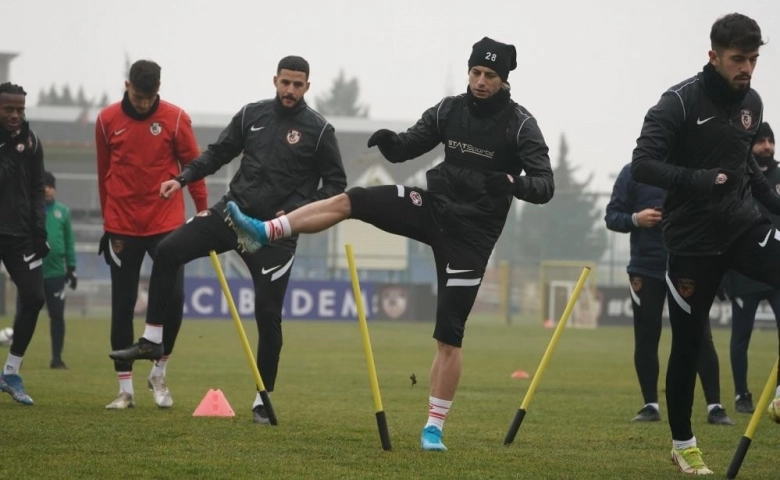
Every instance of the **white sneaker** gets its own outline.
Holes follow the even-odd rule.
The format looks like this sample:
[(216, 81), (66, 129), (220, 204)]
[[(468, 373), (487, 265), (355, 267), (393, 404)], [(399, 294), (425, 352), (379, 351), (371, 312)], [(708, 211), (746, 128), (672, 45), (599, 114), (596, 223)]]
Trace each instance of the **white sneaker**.
[(165, 376), (163, 375), (158, 375), (156, 376), (149, 376), (147, 384), (149, 388), (153, 393), (154, 400), (159, 408), (170, 408), (173, 403), (172, 397), (166, 383)]
[(121, 390), (117, 398), (105, 407), (107, 409), (126, 409), (134, 407), (134, 397), (132, 394), (122, 391)]

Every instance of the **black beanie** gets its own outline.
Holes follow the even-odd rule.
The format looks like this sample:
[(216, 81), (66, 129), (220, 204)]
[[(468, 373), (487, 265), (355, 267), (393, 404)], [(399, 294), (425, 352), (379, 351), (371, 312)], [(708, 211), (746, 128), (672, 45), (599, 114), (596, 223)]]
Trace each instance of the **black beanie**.
[(764, 122), (760, 126), (757, 132), (756, 140), (768, 137), (772, 143), (775, 143), (775, 138), (772, 130), (768, 123)]
[(506, 82), (510, 71), (514, 70), (517, 66), (516, 57), (516, 50), (514, 46), (509, 44), (505, 44), (486, 37), (474, 44), (471, 55), (468, 62), (469, 69), (477, 65), (487, 67), (495, 71), (504, 82)]
[(56, 188), (56, 181), (54, 175), (50, 172), (45, 170), (44, 175), (44, 185), (49, 187)]

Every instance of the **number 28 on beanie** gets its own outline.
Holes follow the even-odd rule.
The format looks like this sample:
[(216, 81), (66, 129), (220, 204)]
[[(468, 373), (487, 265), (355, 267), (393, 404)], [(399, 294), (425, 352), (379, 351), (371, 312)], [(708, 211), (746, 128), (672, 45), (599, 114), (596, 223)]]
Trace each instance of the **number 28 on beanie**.
[(485, 37), (474, 44), (468, 63), (469, 70), (475, 66), (483, 66), (494, 70), (504, 82), (506, 82), (510, 71), (514, 70), (517, 66), (516, 57), (516, 48), (512, 45), (499, 42), (487, 37)]

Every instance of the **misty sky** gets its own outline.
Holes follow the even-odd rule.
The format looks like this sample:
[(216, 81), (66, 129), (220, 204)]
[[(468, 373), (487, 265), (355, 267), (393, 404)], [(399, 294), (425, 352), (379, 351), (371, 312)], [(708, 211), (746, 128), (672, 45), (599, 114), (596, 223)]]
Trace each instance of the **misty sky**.
[(67, 83), (75, 90), (82, 84), (88, 95), (99, 97), (105, 91), (116, 101), (123, 91), (125, 57), (155, 59), (163, 68), (161, 96), (191, 112), (233, 114), (246, 103), (275, 95), (272, 80), (278, 60), (289, 53), (305, 57), (311, 64), (309, 103), (327, 91), (340, 69), (360, 80), (362, 102), (369, 105), (372, 119), (408, 120), (410, 124), (445, 95), (464, 92), (467, 84), (467, 60), (473, 43), (485, 35), (517, 46), (519, 67), (509, 75), (513, 98), (534, 113), (547, 140), (555, 164), (561, 132), (567, 135), (571, 161), (596, 174), (594, 188), (600, 190), (611, 189), (610, 176), (629, 160), (645, 113), (665, 89), (698, 72), (707, 60), (710, 27), (717, 17), (737, 10), (756, 19), (769, 43), (764, 47), (752, 82), (765, 101), (765, 120), (780, 125), (780, 2), (767, 0), (726, 1), (722, 0), (503, 1), (419, 0), (300, 0), (293, 2), (234, 0), (25, 0), (9, 11), (0, 31), (1, 49), (22, 54), (11, 63), (11, 79), (30, 92), (28, 105), (35, 105), (40, 89)]

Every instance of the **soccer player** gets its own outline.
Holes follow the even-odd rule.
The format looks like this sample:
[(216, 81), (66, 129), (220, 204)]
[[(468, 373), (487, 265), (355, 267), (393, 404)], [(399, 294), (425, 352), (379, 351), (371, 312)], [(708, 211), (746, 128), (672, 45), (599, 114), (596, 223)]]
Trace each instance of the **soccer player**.
[[(611, 198), (606, 208), (606, 225), (611, 230), (630, 234), (631, 251), (630, 260), (627, 268), (634, 323), (634, 364), (645, 404), (631, 421), (640, 422), (661, 420), (658, 399), (657, 385), (659, 373), (658, 347), (662, 328), (662, 314), (666, 294), (665, 277), (667, 253), (663, 245), (660, 221), (663, 192), (660, 188), (637, 182), (632, 178), (629, 164), (622, 169), (615, 182)], [(698, 370), (707, 403), (708, 414), (707, 419), (709, 424), (734, 425), (720, 402), (719, 363), (713, 342), (710, 324), (706, 322)]]
[(666, 393), (672, 439), (671, 458), (681, 471), (692, 474), (710, 474), (691, 428), (691, 415), (697, 363), (710, 308), (725, 271), (731, 269), (780, 289), (780, 236), (775, 238), (773, 225), (754, 208), (750, 193), (772, 213), (780, 214), (780, 198), (770, 187), (750, 151), (762, 120), (763, 106), (760, 96), (751, 88), (751, 80), (763, 41), (761, 31), (756, 21), (742, 14), (734, 13), (718, 18), (711, 27), (709, 59), (702, 71), (666, 91), (655, 106), (648, 110), (633, 154), (632, 173), (637, 181), (665, 189), (662, 226), (665, 245), (669, 254), (666, 279), (672, 336), (672, 344), (666, 379)]
[(431, 383), (427, 422), (422, 431), (421, 446), (422, 450), (443, 451), (442, 428), (452, 404), (461, 374), (461, 349), (465, 324), (476, 297), (489, 257), (502, 230), (513, 198), (542, 205), (552, 199), (554, 187), (547, 146), (534, 117), (525, 108), (511, 100), (507, 74), (517, 66), (515, 47), (486, 37), (474, 44), (468, 63), (468, 87), (466, 93), (444, 99), (426, 111), (414, 126), (400, 134), (385, 129), (375, 132), (368, 140), (368, 147), (377, 146), (384, 157), (394, 163), (414, 159), (443, 143), (446, 159), (427, 172), (427, 189), (395, 185), (351, 189), (330, 199), (315, 203), (263, 223), (251, 217), (272, 218), (273, 214), (248, 211), (239, 202), (228, 202), (228, 208), (240, 240), (249, 237), (249, 249), (298, 234), (319, 232), (349, 218), (359, 219), (388, 232), (414, 239), (431, 246), (436, 264), (439, 298), (434, 332), (437, 348), (430, 375)]
[[(50, 320), (50, 331), (52, 355), (50, 365), (52, 369), (68, 369), (62, 358), (65, 332), (64, 312), (66, 293), (66, 285), (73, 289), (77, 288), (75, 244), (69, 209), (64, 205), (56, 200), (56, 180), (52, 172), (46, 171), (44, 175), (46, 210), (46, 224), (47, 236), (50, 249), (43, 262), (43, 272), (45, 301)], [(17, 295), (17, 315), (21, 312), (20, 303), (21, 297)]]
[[(128, 362), (138, 359), (158, 359), (164, 353), (161, 342), (174, 341), (178, 328), (169, 319), (176, 317), (181, 318), (182, 303), (172, 299), (174, 279), (183, 265), (212, 251), (220, 253), (239, 247), (237, 235), (224, 221), (222, 216), (227, 201), (233, 201), (253, 214), (261, 217), (282, 215), (313, 201), (328, 198), (344, 191), (346, 177), (333, 127), (304, 101), (304, 95), (309, 89), (309, 63), (300, 56), (287, 56), (280, 60), (273, 80), (276, 90), (275, 98), (245, 105), (233, 118), (214, 143), (173, 180), (163, 182), (159, 187), (159, 196), (169, 200), (183, 187), (203, 178), (241, 155), (240, 166), (230, 184), (228, 193), (216, 204), (179, 228), (157, 246), (157, 257), (152, 270), (146, 325), (142, 338), (134, 345), (111, 352), (110, 356), (117, 361)], [(259, 335), (257, 365), (268, 393), (274, 391), (282, 343), (281, 313), (298, 239), (293, 236), (255, 254), (240, 252), (252, 275), (255, 292), (255, 314)], [(253, 403), (253, 421), (259, 424), (270, 424), (267, 410), (258, 392)]]
[[(114, 349), (125, 348), (133, 344), (133, 315), (138, 293), (140, 271), (145, 254), (156, 260), (156, 248), (160, 241), (185, 221), (184, 197), (180, 192), (166, 201), (159, 198), (159, 184), (181, 174), (181, 168), (197, 157), (199, 150), (189, 116), (180, 107), (159, 99), (161, 67), (153, 61), (139, 60), (131, 65), (123, 99), (105, 108), (99, 113), (96, 123), (96, 136), (98, 183), (105, 233), (100, 242), (100, 250), (110, 268), (112, 300), (111, 327), (111, 344)], [(179, 270), (170, 279), (169, 294), (172, 302), (182, 307), (169, 312), (170, 336), (166, 337), (163, 354), (156, 361), (146, 382), (152, 390), (155, 403), (162, 408), (171, 407), (172, 399), (166, 380), (166, 365), (174, 347), (175, 333), (181, 326), (183, 302), (183, 270)], [(122, 409), (133, 407), (135, 402), (131, 362), (115, 361), (114, 366), (119, 382), (119, 395), (105, 408)], [(189, 191), (198, 212), (208, 211), (207, 189), (203, 180), (189, 184)]]
[(42, 263), (49, 250), (47, 241), (43, 151), (40, 140), (30, 128), (25, 116), (26, 92), (21, 86), (4, 82), (0, 87), (0, 258), (19, 292), (19, 310), (13, 324), (14, 338), (6, 362), (0, 375), (0, 391), (6, 392), (16, 401), (24, 405), (33, 405), (33, 400), (26, 392), (19, 372), (24, 355), (34, 333), (40, 311), (44, 303), (44, 285)]
[[(731, 300), (732, 308), (732, 327), (730, 347), (731, 365), (736, 396), (735, 408), (738, 413), (753, 413), (752, 395), (749, 390), (747, 384), (748, 358), (747, 354), (755, 320), (756, 311), (761, 301), (766, 300), (773, 310), (778, 327), (780, 330), (780, 290), (750, 279), (734, 271), (726, 273), (725, 290)], [(772, 189), (780, 192), (780, 170), (774, 158), (775, 148), (775, 137), (768, 123), (762, 123), (753, 146), (753, 155)], [(757, 206), (765, 217), (770, 219), (776, 227), (780, 225), (780, 216), (773, 215), (761, 204), (757, 202)], [(777, 396), (780, 396), (779, 387)]]

